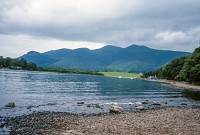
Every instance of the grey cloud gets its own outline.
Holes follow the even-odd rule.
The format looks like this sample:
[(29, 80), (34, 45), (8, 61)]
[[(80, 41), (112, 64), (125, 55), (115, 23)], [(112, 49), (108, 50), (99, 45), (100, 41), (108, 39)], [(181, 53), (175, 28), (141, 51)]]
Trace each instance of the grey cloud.
[(60, 0), (56, 1), (50, 0), (28, 0), (30, 1), (22, 0), (9, 0), (6, 2), (1, 0), (0, 9), (0, 34), (21, 34), (39, 37), (44, 37), (70, 41), (83, 41), (100, 42), (110, 44), (116, 44), (122, 46), (126, 46), (132, 44), (144, 44), (155, 48), (162, 49), (171, 48), (175, 50), (180, 49), (181, 46), (185, 46), (185, 50), (192, 51), (193, 48), (196, 41), (199, 37), (200, 29), (200, 8), (199, 10), (200, 0), (156, 0), (152, 1), (142, 0), (98, 0), (94, 1), (88, 0), (74, 2), (73, 0)]

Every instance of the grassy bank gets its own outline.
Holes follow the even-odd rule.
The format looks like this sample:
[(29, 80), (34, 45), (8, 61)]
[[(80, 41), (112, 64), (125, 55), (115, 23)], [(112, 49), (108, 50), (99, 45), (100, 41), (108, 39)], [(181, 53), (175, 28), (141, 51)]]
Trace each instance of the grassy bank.
[(121, 72), (98, 72), (104, 75), (105, 76), (116, 77), (129, 78), (140, 78), (140, 74), (139, 73), (135, 73)]

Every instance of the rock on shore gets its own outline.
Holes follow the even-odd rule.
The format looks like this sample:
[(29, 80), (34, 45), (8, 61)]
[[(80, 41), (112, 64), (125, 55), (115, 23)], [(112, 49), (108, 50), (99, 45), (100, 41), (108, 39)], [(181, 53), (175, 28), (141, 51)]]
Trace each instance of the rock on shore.
[(124, 112), (124, 109), (121, 107), (114, 105), (112, 105), (110, 109), (110, 113), (120, 113)]
[(136, 109), (139, 110), (145, 110), (145, 107), (143, 106), (137, 106)]
[(5, 107), (12, 108), (16, 107), (15, 106), (15, 103), (13, 102), (9, 102), (9, 103), (5, 105)]

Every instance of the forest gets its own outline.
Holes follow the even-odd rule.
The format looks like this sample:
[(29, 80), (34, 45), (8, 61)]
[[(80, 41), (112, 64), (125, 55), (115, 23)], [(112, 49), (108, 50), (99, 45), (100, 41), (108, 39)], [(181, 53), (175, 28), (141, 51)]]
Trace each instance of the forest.
[(0, 56), (0, 70), (1, 68), (8, 69), (21, 70), (38, 71), (56, 72), (61, 73), (66, 73), (77, 74), (81, 74), (98, 75), (103, 75), (103, 74), (96, 71), (80, 70), (71, 69), (57, 68), (42, 67), (38, 67), (35, 63), (31, 62), (28, 62), (24, 59), (23, 58), (21, 59), (13, 58), (15, 59), (8, 57), (4, 58), (3, 56)]
[(32, 62), (28, 62), (24, 59), (20, 59), (14, 58), (15, 59), (8, 57), (4, 58), (3, 56), (0, 56), (0, 68), (15, 69), (30, 70), (34, 71), (37, 70), (37, 66), (36, 64)]
[(154, 76), (159, 79), (163, 79), (180, 81), (184, 81), (189, 83), (194, 84), (200, 85), (200, 47), (199, 47), (194, 50), (194, 52), (189, 56), (187, 56), (175, 59), (161, 67), (160, 69), (152, 71), (148, 71), (143, 73), (143, 77), (147, 78), (151, 76)]

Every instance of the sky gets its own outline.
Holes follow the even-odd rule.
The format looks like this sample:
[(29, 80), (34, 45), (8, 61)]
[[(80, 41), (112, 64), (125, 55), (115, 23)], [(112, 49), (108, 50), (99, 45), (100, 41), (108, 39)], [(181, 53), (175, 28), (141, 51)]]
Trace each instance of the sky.
[(200, 38), (200, 0), (129, 0), (0, 0), (0, 56), (9, 57), (18, 57), (32, 50), (42, 52), (63, 48), (68, 48), (73, 49), (86, 47), (90, 49), (96, 49), (108, 45), (113, 45), (122, 47), (126, 47), (133, 44), (144, 45), (151, 48), (163, 50), (171, 50), (192, 52), (196, 48), (200, 46), (199, 42)]

